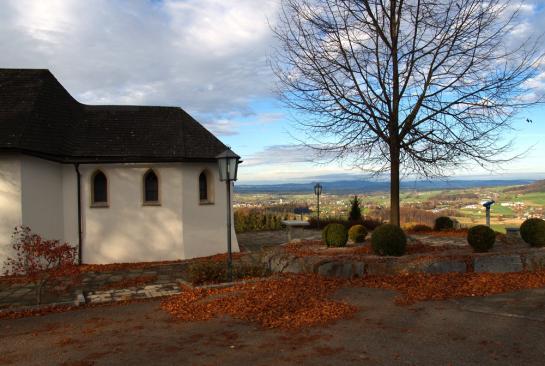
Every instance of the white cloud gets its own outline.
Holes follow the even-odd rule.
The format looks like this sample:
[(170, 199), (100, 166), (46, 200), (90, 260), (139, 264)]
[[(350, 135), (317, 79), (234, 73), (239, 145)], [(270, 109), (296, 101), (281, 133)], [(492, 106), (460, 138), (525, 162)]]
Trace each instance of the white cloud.
[(272, 76), (266, 61), (267, 53), (273, 41), (267, 20), (274, 19), (277, 5), (276, 0), (233, 0), (228, 2), (217, 0), (114, 1), (102, 0), (4, 0), (0, 14), (0, 67), (29, 68), (49, 68), (77, 99), (86, 103), (113, 104), (152, 104), (180, 106), (200, 119), (217, 119), (252, 114), (249, 104), (253, 99), (270, 95)]
[(266, 146), (263, 150), (259, 151), (245, 159), (244, 165), (248, 167), (273, 164), (277, 165), (282, 164), (305, 163), (311, 163), (315, 161), (317, 157), (316, 151), (310, 147), (307, 147), (303, 145), (275, 145), (271, 146)]

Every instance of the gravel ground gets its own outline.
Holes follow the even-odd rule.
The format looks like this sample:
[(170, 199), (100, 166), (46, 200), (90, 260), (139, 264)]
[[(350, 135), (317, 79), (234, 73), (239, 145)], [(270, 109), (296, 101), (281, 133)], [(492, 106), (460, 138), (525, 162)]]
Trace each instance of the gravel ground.
[(339, 290), (337, 296), (358, 306), (360, 310), (354, 318), (296, 332), (262, 329), (252, 324), (226, 318), (194, 323), (182, 323), (173, 319), (159, 308), (159, 301), (86, 309), (34, 318), (0, 321), (0, 364), (25, 365), (169, 365), (173, 364), (192, 365), (357, 365), (542, 365), (545, 354), (545, 290), (539, 289), (482, 298), (471, 298), (454, 301), (428, 302), (406, 307), (397, 306), (393, 302), (394, 293), (384, 290), (356, 288)]

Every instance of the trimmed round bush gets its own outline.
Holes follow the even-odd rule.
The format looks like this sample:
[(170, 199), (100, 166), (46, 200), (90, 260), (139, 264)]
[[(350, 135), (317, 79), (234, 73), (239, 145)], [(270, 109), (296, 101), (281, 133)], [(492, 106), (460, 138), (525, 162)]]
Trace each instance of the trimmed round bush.
[(343, 247), (346, 245), (348, 238), (348, 232), (345, 226), (341, 224), (334, 223), (328, 225), (325, 230), (325, 242), (328, 247)]
[(322, 230), (321, 234), (322, 240), (325, 244), (326, 242), (326, 240), (327, 232), (331, 224), (327, 224)]
[(454, 223), (452, 219), (448, 217), (444, 216), (440, 217), (439, 217), (435, 220), (434, 229), (435, 231), (448, 230), (450, 230), (454, 228)]
[(541, 219), (535, 218), (530, 218), (523, 222), (520, 228), (520, 235), (524, 241), (532, 246), (537, 247), (541, 247), (545, 246), (545, 221)]
[(474, 250), (476, 252), (486, 252), (490, 250), (494, 245), (496, 237), (496, 233), (490, 227), (483, 225), (476, 225), (478, 226), (471, 227), (468, 231), (467, 240), (470, 245)]
[(363, 225), (354, 225), (349, 229), (348, 233), (348, 237), (355, 243), (362, 243), (364, 242), (367, 235), (367, 231)]
[(375, 254), (383, 256), (401, 256), (405, 254), (407, 240), (404, 231), (397, 226), (390, 224), (383, 224), (373, 231), (371, 239), (372, 247)]

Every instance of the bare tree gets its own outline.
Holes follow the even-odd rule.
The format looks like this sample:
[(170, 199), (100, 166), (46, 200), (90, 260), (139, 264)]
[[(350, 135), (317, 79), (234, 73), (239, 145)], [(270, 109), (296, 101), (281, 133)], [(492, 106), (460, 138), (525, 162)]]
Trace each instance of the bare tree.
[(524, 107), (543, 101), (543, 96), (530, 88), (530, 81), (537, 76), (544, 57), (539, 50), (539, 39), (520, 38), (520, 12), (525, 9), (503, 0), (325, 0), (283, 0), (278, 21), (273, 30), (280, 43), (272, 59), (272, 66), (280, 82), (281, 96), (288, 105), (303, 113), (298, 121), (308, 134), (307, 144), (339, 159), (348, 159), (355, 166), (391, 172), (391, 223), (399, 225), (399, 190), (400, 172), (413, 172), (426, 177), (442, 176), (450, 168), (473, 160), (482, 165), (502, 161), (502, 155), (511, 145), (504, 133), (511, 128), (512, 117)]

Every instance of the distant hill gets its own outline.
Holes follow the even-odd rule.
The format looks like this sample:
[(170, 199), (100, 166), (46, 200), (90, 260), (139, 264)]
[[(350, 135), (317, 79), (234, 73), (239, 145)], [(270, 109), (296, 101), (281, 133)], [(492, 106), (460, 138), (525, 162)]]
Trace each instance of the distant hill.
[(510, 187), (505, 189), (504, 192), (528, 193), (538, 193), (545, 192), (545, 180), (540, 180), (532, 183), (521, 186), (514, 187)]
[[(447, 181), (407, 181), (401, 182), (401, 190), (432, 190), (459, 189), (479, 187), (491, 187), (521, 185), (530, 185), (538, 182), (532, 180), (451, 180)], [(389, 181), (349, 180), (342, 180), (344, 181), (322, 182), (324, 193), (340, 194), (363, 193), (378, 192), (382, 191), (389, 192)], [(247, 194), (268, 193), (285, 194), (305, 194), (312, 193), (315, 182), (303, 183), (270, 184), (260, 185), (235, 185), (235, 192)]]

